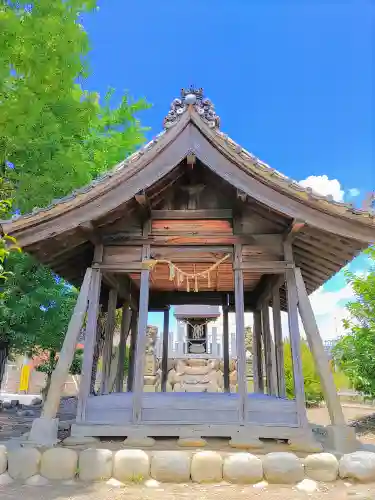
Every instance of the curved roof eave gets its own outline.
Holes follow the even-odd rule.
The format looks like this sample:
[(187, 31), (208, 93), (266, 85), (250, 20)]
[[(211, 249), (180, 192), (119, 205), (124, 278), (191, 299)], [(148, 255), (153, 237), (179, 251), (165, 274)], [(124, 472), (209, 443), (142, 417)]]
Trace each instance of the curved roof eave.
[[(297, 218), (308, 224), (335, 234), (360, 241), (365, 246), (375, 241), (375, 227), (374, 214), (362, 210), (354, 209), (351, 205), (334, 201), (331, 197), (320, 196), (305, 188), (270, 167), (245, 150), (217, 128), (208, 126), (205, 119), (194, 110), (193, 106), (189, 106), (187, 111), (178, 118), (171, 128), (165, 130), (149, 143), (108, 172), (85, 187), (76, 191), (70, 195), (54, 202), (50, 206), (12, 220), (2, 222), (3, 232), (21, 238), (20, 244), (24, 246), (72, 229), (83, 223), (103, 216), (128, 200), (141, 190), (147, 188), (170, 171), (190, 152), (194, 152), (199, 159), (219, 175), (258, 201), (267, 205), (271, 208), (292, 218)], [(219, 166), (224, 162), (220, 160), (219, 154), (226, 159), (227, 171)], [(145, 169), (149, 170), (146, 181), (144, 176), (140, 175)], [(232, 168), (237, 166), (238, 174)], [(187, 127), (191, 123), (196, 127)], [(197, 136), (198, 130), (203, 136)]]

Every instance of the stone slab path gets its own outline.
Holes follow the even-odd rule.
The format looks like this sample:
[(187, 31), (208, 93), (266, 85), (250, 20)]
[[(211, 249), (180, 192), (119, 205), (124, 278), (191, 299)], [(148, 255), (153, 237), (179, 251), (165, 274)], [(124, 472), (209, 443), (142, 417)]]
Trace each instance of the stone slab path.
[(320, 490), (310, 495), (297, 491), (289, 486), (269, 486), (262, 490), (257, 489), (252, 486), (239, 486), (223, 484), (215, 485), (199, 485), (195, 484), (183, 485), (169, 485), (165, 484), (152, 488), (139, 485), (129, 486), (120, 489), (102, 485), (95, 485), (86, 486), (78, 484), (73, 486), (54, 485), (43, 487), (34, 487), (17, 485), (4, 488), (0, 490), (0, 499), (5, 500), (18, 500), (22, 498), (29, 500), (154, 500), (277, 500), (281, 499), (296, 500), (304, 500), (308, 498), (314, 500), (373, 500), (375, 496), (375, 485), (346, 486), (339, 482), (334, 485), (320, 486)]

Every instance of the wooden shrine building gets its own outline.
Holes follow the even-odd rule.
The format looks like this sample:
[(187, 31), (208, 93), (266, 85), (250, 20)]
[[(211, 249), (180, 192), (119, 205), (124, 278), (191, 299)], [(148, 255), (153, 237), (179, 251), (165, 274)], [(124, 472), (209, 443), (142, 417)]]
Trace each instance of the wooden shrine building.
[[(343, 430), (346, 426), (308, 296), (375, 239), (374, 214), (314, 193), (273, 169), (245, 150), (219, 129), (220, 121), (211, 102), (204, 97), (202, 89), (188, 88), (174, 101), (164, 121), (164, 130), (152, 141), (91, 184), (41, 210), (1, 224), (3, 232), (14, 236), (22, 248), (81, 290), (41, 419), (55, 419), (63, 376), (70, 364), (78, 335), (87, 313), (83, 370), (76, 421), (71, 433), (84, 436), (227, 436), (233, 439), (281, 438), (293, 440), (307, 439), (308, 432), (300, 351), (299, 313), (321, 378), (332, 425)], [(223, 315), (224, 392), (189, 393), (165, 392), (170, 305), (220, 305)], [(165, 311), (161, 392), (147, 392), (143, 389), (148, 311)], [(91, 377), (98, 340), (98, 313), (102, 309), (108, 310), (103, 356), (104, 377), (99, 395), (92, 395)], [(281, 310), (288, 314), (294, 378), (294, 399), (286, 399), (281, 328)], [(245, 372), (244, 311), (254, 313), (253, 344), (254, 392), (249, 395)], [(228, 315), (231, 311), (236, 315), (237, 390), (230, 393), (228, 379)], [(108, 384), (111, 359), (115, 307), (123, 307), (119, 362), (114, 387)], [(130, 369), (125, 385), (123, 365), (126, 345), (130, 346)]]

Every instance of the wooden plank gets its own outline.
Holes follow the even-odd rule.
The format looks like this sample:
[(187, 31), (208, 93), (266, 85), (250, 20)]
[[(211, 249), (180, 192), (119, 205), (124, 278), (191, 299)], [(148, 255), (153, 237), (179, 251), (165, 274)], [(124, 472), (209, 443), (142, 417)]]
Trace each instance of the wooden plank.
[[(147, 339), (146, 333), (147, 331), (148, 309), (149, 303), (149, 288), (150, 270), (146, 268), (142, 270), (141, 274), (139, 308), (139, 316), (137, 338), (135, 357), (135, 369), (133, 405), (133, 422), (138, 424), (141, 420), (141, 416), (142, 396), (144, 380), (145, 355)], [(144, 245), (142, 253), (143, 260), (149, 259), (150, 255), (150, 245)], [(143, 229), (146, 234), (150, 228), (149, 227)]]
[(233, 214), (231, 209), (202, 209), (198, 210), (151, 210), (151, 218), (154, 220), (178, 220), (191, 219), (189, 220), (198, 219), (205, 219), (209, 220), (214, 219), (232, 219)]
[[(288, 312), (288, 320), (291, 348), (294, 381), (295, 397), (299, 419), (300, 427), (307, 428), (308, 424), (306, 412), (305, 399), (304, 384), (301, 355), (299, 323), (298, 318), (298, 300), (296, 282), (294, 270), (288, 270), (286, 273)], [(285, 242), (284, 249), (286, 259), (293, 259), (292, 245), (288, 242)]]
[(285, 397), (286, 395), (285, 381), (284, 358), (284, 349), (282, 333), (281, 317), (280, 298), (280, 290), (277, 286), (273, 289), (272, 300), (273, 322), (273, 326), (275, 341), (275, 354), (276, 360), (277, 382), (277, 392), (279, 397)]
[(263, 365), (262, 354), (262, 348), (261, 339), (262, 335), (261, 328), (262, 328), (261, 321), (261, 312), (259, 309), (254, 311), (253, 315), (254, 319), (253, 330), (253, 372), (254, 392), (259, 393), (264, 393)]
[(81, 379), (79, 390), (77, 413), (77, 421), (84, 421), (85, 417), (86, 405), (90, 390), (92, 368), (93, 362), (99, 311), (99, 301), (101, 285), (101, 271), (97, 268), (93, 268), (89, 296), (89, 300), (86, 327)]
[(274, 344), (270, 328), (269, 307), (268, 302), (264, 302), (261, 311), (262, 329), (264, 344), (265, 362), (267, 389), (268, 394), (273, 396), (277, 394), (277, 381), (276, 372), (275, 353)]
[(274, 274), (279, 273), (284, 273), (286, 269), (293, 269), (294, 265), (292, 262), (280, 261), (269, 261), (255, 260), (251, 262), (241, 262), (240, 268), (244, 271), (258, 271), (264, 273)]
[(230, 392), (229, 366), (229, 326), (228, 307), (223, 305), (223, 361), (224, 367), (223, 365), (224, 377), (224, 392)]
[(131, 334), (129, 352), (129, 367), (127, 383), (127, 392), (133, 392), (134, 384), (135, 360), (135, 353), (137, 340), (138, 322), (138, 311), (133, 309), (131, 319), (131, 327), (130, 325)]
[(65, 383), (73, 360), (78, 338), (83, 324), (88, 305), (88, 301), (91, 288), (92, 276), (92, 268), (87, 268), (82, 286), (75, 305), (73, 313), (71, 317), (57, 364), (52, 374), (50, 388), (45, 402), (43, 408), (42, 417), (55, 419), (60, 402), (63, 387)]
[[(245, 340), (244, 309), (244, 298), (243, 271), (240, 269), (234, 270), (235, 278), (235, 303), (236, 325), (236, 338), (237, 360), (237, 379), (238, 391), (240, 398), (240, 403), (239, 412), (240, 422), (244, 423), (247, 404), (246, 364), (245, 349)], [(242, 258), (242, 249), (240, 245), (235, 245), (235, 266), (240, 267)]]
[(123, 392), (125, 370), (125, 366), (126, 350), (127, 340), (129, 333), (132, 312), (127, 302), (125, 302), (122, 309), (122, 316), (120, 333), (119, 352), (118, 364), (116, 382), (116, 392)]
[(161, 379), (161, 391), (166, 393), (166, 388), (168, 372), (168, 354), (169, 332), (169, 318), (170, 312), (169, 308), (164, 311), (163, 333), (162, 352), (162, 361), (161, 372), (162, 370)]
[(321, 380), (322, 387), (328, 411), (333, 425), (346, 425), (338, 394), (336, 388), (332, 373), (329, 367), (329, 362), (323, 344), (311, 305), (305, 287), (300, 269), (296, 267), (294, 274), (296, 282), (298, 298), (298, 307), (310, 349), (313, 354), (316, 367)]
[(115, 326), (115, 322), (117, 301), (117, 290), (111, 289), (109, 293), (108, 308), (107, 315), (107, 319), (105, 328), (105, 332), (103, 354), (103, 363), (101, 385), (101, 394), (108, 394), (110, 389), (109, 385), (110, 371), (112, 358), (113, 344), (113, 338)]

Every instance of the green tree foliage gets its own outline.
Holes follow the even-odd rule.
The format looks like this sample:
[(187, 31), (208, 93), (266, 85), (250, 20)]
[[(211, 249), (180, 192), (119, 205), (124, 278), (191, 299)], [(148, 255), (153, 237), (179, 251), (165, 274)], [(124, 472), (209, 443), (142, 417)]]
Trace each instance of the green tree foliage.
[(359, 391), (372, 398), (375, 398), (375, 358), (374, 354), (375, 338), (375, 248), (373, 247), (366, 252), (374, 262), (370, 271), (366, 276), (357, 276), (351, 273), (347, 273), (348, 279), (354, 290), (355, 300), (346, 305), (351, 317), (343, 322), (347, 333), (338, 340), (333, 349), (333, 355), (336, 365), (342, 370), (352, 383), (354, 388)]
[(249, 326), (246, 327), (245, 328), (245, 350), (251, 353), (252, 353), (253, 339), (253, 338), (252, 328)]
[[(85, 185), (98, 175), (123, 159), (144, 141), (144, 134), (136, 115), (148, 107), (144, 100), (133, 101), (126, 92), (117, 107), (111, 102), (112, 90), (101, 101), (97, 93), (85, 91), (82, 86), (88, 72), (87, 57), (89, 49), (88, 37), (82, 26), (80, 16), (96, 8), (96, 0), (36, 0), (32, 3), (8, 0), (0, 5), (0, 181), (0, 190), (13, 198), (13, 211), (24, 213), (49, 204), (52, 200), (68, 194), (74, 189)], [(76, 294), (75, 290), (56, 280), (54, 275), (25, 255), (10, 257), (6, 263), (6, 271), (12, 273), (12, 278), (3, 283), (0, 320), (0, 334), (11, 349), (18, 351), (42, 348), (58, 351), (61, 346), (63, 336)]]
[[(301, 357), (304, 381), (305, 397), (307, 406), (312, 406), (316, 405), (323, 400), (323, 395), (318, 374), (316, 373), (315, 364), (312, 354), (306, 342), (301, 342)], [(288, 398), (293, 399), (294, 395), (293, 369), (291, 351), (291, 347), (289, 342), (284, 342), (284, 363), (285, 373), (286, 391)]]
[(144, 135), (134, 115), (148, 106), (143, 100), (134, 103), (126, 93), (117, 107), (111, 107), (111, 92), (104, 98), (104, 104), (100, 105), (98, 93), (84, 91), (78, 83), (88, 74), (86, 59), (89, 49), (88, 37), (80, 22), (80, 15), (94, 9), (96, 5), (95, 0), (36, 0), (33, 4), (22, 2), (7, 2), (0, 7), (0, 163), (6, 171), (6, 176), (16, 187), (14, 194), (14, 206), (22, 212), (30, 212), (35, 206), (42, 207), (47, 205), (54, 199), (65, 195), (89, 182), (94, 177), (123, 159), (143, 141)]
[(45, 267), (40, 265), (30, 257), (23, 253), (17, 255), (12, 253), (9, 257), (9, 266), (12, 270), (12, 274), (8, 277), (3, 293), (3, 298), (0, 302), (0, 341), (7, 341), (15, 353), (23, 353), (27, 352), (32, 355), (41, 350), (50, 349), (56, 352), (60, 350), (67, 327), (77, 296), (77, 290), (57, 278)]

